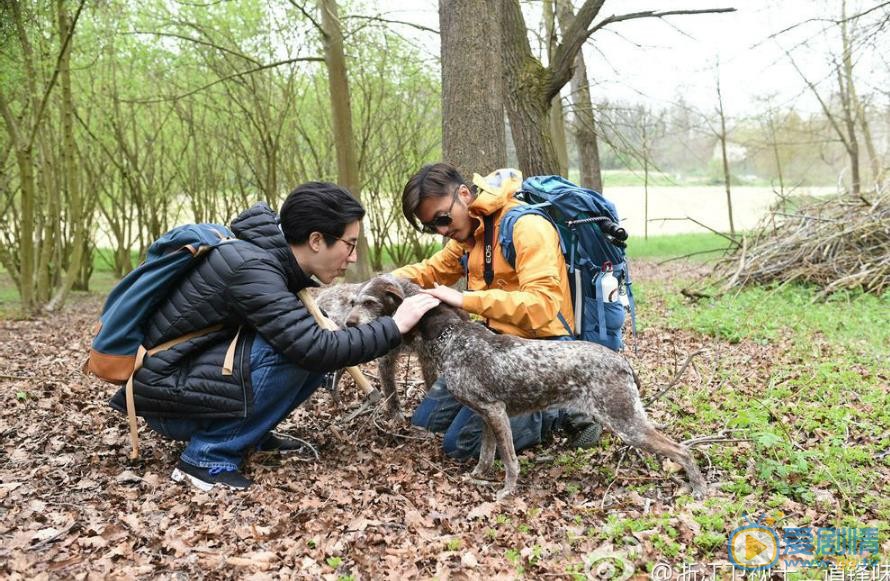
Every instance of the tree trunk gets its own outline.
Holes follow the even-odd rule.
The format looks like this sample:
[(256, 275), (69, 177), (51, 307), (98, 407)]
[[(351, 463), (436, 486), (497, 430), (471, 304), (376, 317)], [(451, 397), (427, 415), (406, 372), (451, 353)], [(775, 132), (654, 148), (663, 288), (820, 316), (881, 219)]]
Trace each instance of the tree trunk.
[(734, 239), (735, 235), (731, 191), (731, 178), (728, 159), (727, 148), (727, 135), (725, 119), (725, 113), (723, 105), (721, 88), (718, 68), (717, 83), (718, 111), (720, 122), (720, 132), (719, 137), (721, 148), (723, 171), (730, 231), (731, 235)]
[(506, 89), (505, 102), (520, 169), (527, 176), (559, 173), (559, 164), (550, 133), (551, 83), (552, 73), (533, 56), (526, 34), (526, 27), (518, 0), (506, 0), (504, 6), (502, 44)]
[[(573, 132), (578, 151), (580, 171), (580, 184), (584, 187), (600, 192), (603, 190), (596, 124), (583, 52), (579, 50), (575, 62), (575, 68), (571, 83), (571, 87), (574, 119)], [(569, 0), (557, 0), (557, 10), (559, 25), (564, 35), (567, 31), (575, 17)]]
[[(68, 215), (73, 231), (72, 241), (70, 245), (67, 269), (59, 287), (47, 306), (47, 311), (55, 311), (63, 305), (68, 293), (80, 274), (85, 245), (86, 229), (86, 218), (78, 176), (78, 169), (75, 164), (76, 149), (73, 130), (74, 108), (70, 74), (70, 57), (72, 42), (69, 42), (60, 60), (60, 78), (62, 94), (62, 109), (61, 114), (63, 133), (63, 182), (69, 205)], [(60, 38), (66, 38), (69, 33), (70, 21), (64, 5), (64, 0), (58, 0), (58, 13)]]
[(484, 0), (439, 0), (442, 76), (442, 106), (443, 160), (454, 165), (468, 180), (474, 172), (485, 175), (507, 164), (504, 112), (501, 48), (496, 31), (500, 30), (501, 3)]
[(784, 196), (785, 192), (784, 174), (778, 141), (774, 112), (770, 110), (768, 120), (769, 135), (771, 140), (770, 144), (775, 163), (777, 176), (780, 188), (779, 192), (781, 196)]
[(648, 110), (641, 117), (641, 142), (643, 162), (644, 182), (644, 240), (648, 240), (649, 204), (649, 176), (650, 154), (648, 126), (649, 119)]
[(851, 168), (851, 190), (853, 194), (858, 196), (861, 192), (860, 157), (858, 138), (856, 131), (856, 102), (853, 74), (852, 45), (846, 19), (846, 2), (842, 2), (842, 13), (840, 22), (842, 47), (842, 65), (838, 67), (838, 79), (841, 96), (841, 101), (844, 114), (844, 122), (847, 134), (847, 147)]
[[(559, 166), (559, 174), (567, 177), (569, 169), (568, 150), (565, 126), (565, 113), (560, 93), (552, 98), (550, 115), (551, 127), (551, 138), (553, 142)], [(548, 62), (552, 61), (557, 44), (555, 0), (544, 0), (544, 19), (545, 35), (547, 39), (548, 53)]]
[(34, 215), (35, 183), (33, 157), (31, 148), (17, 148), (16, 155), (19, 169), (21, 188), (21, 228), (19, 272), (20, 292), (23, 314), (30, 315), (36, 308), (36, 303), (34, 295), (35, 285), (35, 272)]
[[(343, 45), (343, 35), (336, 0), (319, 0), (319, 5), (322, 15), (323, 36), (332, 110), (332, 121), (337, 161), (339, 183), (348, 189), (357, 199), (361, 200), (361, 180), (353, 140), (352, 115), (346, 62)], [(359, 234), (358, 246), (358, 258), (354, 275), (359, 280), (367, 280), (371, 275), (369, 252), (369, 246), (363, 228)]]

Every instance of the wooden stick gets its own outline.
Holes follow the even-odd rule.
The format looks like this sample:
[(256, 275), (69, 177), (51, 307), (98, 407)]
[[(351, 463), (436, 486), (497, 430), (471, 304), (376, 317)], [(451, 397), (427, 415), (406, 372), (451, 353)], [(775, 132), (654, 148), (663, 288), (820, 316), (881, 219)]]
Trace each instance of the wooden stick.
[[(328, 330), (338, 330), (337, 325), (332, 321), (324, 316), (311, 295), (307, 289), (303, 289), (298, 292), (298, 296), (321, 327)], [(382, 397), (381, 393), (371, 385), (360, 369), (356, 366), (346, 367), (346, 371), (351, 375), (355, 382), (372, 402), (379, 401)]]

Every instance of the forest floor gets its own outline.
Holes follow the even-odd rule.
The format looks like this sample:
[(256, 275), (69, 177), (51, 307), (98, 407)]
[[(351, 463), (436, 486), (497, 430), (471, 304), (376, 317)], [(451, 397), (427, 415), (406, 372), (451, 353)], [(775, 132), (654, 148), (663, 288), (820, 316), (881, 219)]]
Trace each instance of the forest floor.
[[(522, 471), (517, 496), (497, 504), (497, 486), (478, 486), (465, 479), (471, 467), (443, 456), (440, 437), (386, 421), (378, 410), (356, 415), (363, 402), (348, 378), (341, 380), (339, 405), (322, 390), (280, 426), (279, 431), (311, 442), (321, 457), (252, 456), (245, 471), (256, 483), (249, 492), (200, 492), (169, 480), (181, 446), (142, 428), (142, 460), (130, 462), (125, 418), (106, 405), (115, 388), (80, 373), (102, 297), (77, 297), (62, 314), (26, 320), (0, 319), (0, 578), (252, 578), (392, 579), (591, 578), (677, 578), (686, 566), (731, 577), (727, 540), (735, 529), (757, 519), (786, 535), (788, 529), (877, 531), (879, 548), (870, 552), (890, 569), (890, 458), (890, 391), (888, 387), (887, 299), (857, 298), (822, 305), (794, 304), (806, 291), (749, 292), (692, 304), (678, 292), (703, 264), (636, 262), (639, 331), (627, 352), (642, 380), (644, 402), (666, 387), (664, 394), (648, 406), (650, 417), (675, 439), (691, 441), (711, 491), (705, 500), (693, 500), (676, 465), (629, 449), (609, 434), (595, 450), (572, 451), (561, 442), (520, 453)], [(401, 393), (410, 411), (422, 397), (416, 360), (405, 358)], [(789, 578), (823, 578), (821, 570), (794, 572)], [(864, 557), (860, 547), (845, 556)]]

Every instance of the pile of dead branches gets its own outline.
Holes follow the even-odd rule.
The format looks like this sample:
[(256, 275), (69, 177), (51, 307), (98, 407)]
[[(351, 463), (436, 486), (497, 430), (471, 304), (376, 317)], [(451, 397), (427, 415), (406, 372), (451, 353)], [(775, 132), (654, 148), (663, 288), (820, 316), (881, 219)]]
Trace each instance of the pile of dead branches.
[(774, 207), (764, 221), (718, 264), (714, 272), (724, 289), (753, 284), (804, 282), (820, 286), (822, 297), (843, 289), (859, 289), (879, 295), (890, 288), (890, 201), (886, 192), (872, 200), (858, 196), (784, 200)]

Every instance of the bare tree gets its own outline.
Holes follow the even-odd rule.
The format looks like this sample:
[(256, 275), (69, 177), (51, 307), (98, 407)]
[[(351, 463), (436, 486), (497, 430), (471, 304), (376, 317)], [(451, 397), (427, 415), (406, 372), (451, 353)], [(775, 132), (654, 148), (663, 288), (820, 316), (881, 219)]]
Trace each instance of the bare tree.
[(731, 236), (735, 238), (734, 218), (733, 213), (731, 189), (731, 178), (727, 148), (728, 136), (726, 126), (726, 116), (721, 88), (719, 62), (718, 64), (716, 74), (717, 110), (720, 126), (717, 136), (720, 144), (722, 161), (723, 176), (726, 196), (728, 216)]
[[(319, 0), (319, 7), (322, 15), (321, 26), (328, 76), (335, 144), (337, 159), (339, 182), (353, 193), (357, 198), (361, 199), (361, 182), (354, 144), (352, 125), (352, 113), (345, 55), (343, 45), (343, 33), (336, 0)], [(364, 232), (360, 231), (358, 243), (358, 258), (354, 275), (360, 280), (367, 280), (371, 275), (368, 241)]]
[[(47, 311), (54, 311), (62, 306), (70, 290), (79, 276), (84, 255), (87, 223), (87, 208), (83, 198), (79, 180), (79, 172), (75, 162), (77, 152), (74, 137), (74, 104), (71, 81), (70, 67), (71, 41), (65, 47), (59, 62), (62, 94), (61, 105), (61, 114), (63, 133), (63, 176), (64, 192), (67, 198), (68, 222), (73, 231), (73, 238), (70, 250), (66, 257), (67, 269), (57, 290), (47, 306)], [(57, 0), (58, 26), (60, 38), (68, 38), (71, 21), (66, 9), (64, 0)]]
[(17, 277), (23, 312), (32, 313), (38, 306), (35, 296), (35, 225), (36, 221), (35, 202), (38, 192), (35, 168), (35, 148), (42, 123), (46, 117), (50, 96), (58, 81), (61, 70), (61, 63), (67, 51), (84, 4), (83, 0), (79, 4), (65, 36), (59, 39), (60, 49), (50, 76), (41, 93), (37, 86), (37, 58), (29, 38), (22, 12), (22, 6), (18, 0), (10, 0), (3, 3), (2, 14), (12, 22), (19, 44), (17, 48), (21, 53), (26, 83), (25, 100), (21, 114), (14, 113), (11, 103), (5, 92), (0, 87), (0, 114), (3, 118), (15, 152), (19, 172), (20, 204), (21, 212), (19, 216), (19, 254), (17, 262)]
[(615, 23), (642, 18), (662, 18), (675, 15), (732, 12), (734, 8), (720, 8), (696, 10), (644, 11), (609, 16), (594, 24), (594, 20), (599, 14), (606, 0), (586, 0), (565, 32), (561, 41), (554, 51), (553, 59), (547, 68), (532, 54), (519, 0), (505, 0), (502, 33), (503, 52), (506, 82), (506, 106), (521, 171), (529, 175), (555, 173), (559, 166), (550, 133), (550, 108), (552, 100), (571, 79), (574, 72), (575, 60), (585, 41), (598, 30)]
[[(841, 0), (840, 7), (841, 14), (840, 18), (829, 23), (838, 27), (840, 35), (841, 47), (840, 56), (832, 56), (832, 74), (836, 83), (836, 96), (841, 112), (836, 112), (831, 105), (831, 95), (823, 94), (814, 80), (804, 72), (796, 60), (791, 49), (784, 49), (785, 54), (795, 70), (819, 103), (823, 113), (831, 128), (841, 143), (847, 156), (850, 173), (850, 190), (853, 195), (861, 196), (862, 187), (860, 142), (864, 143), (870, 159), (872, 177), (876, 185), (884, 179), (883, 165), (877, 152), (868, 121), (867, 108), (859, 96), (856, 85), (854, 67), (855, 62), (854, 49), (856, 34), (852, 27), (856, 26), (860, 18), (879, 9), (886, 7), (886, 3), (877, 4), (872, 7), (851, 16), (847, 15), (847, 0)], [(882, 20), (878, 26), (878, 31), (883, 30), (890, 20)], [(774, 37), (787, 33), (790, 28), (777, 33)]]

